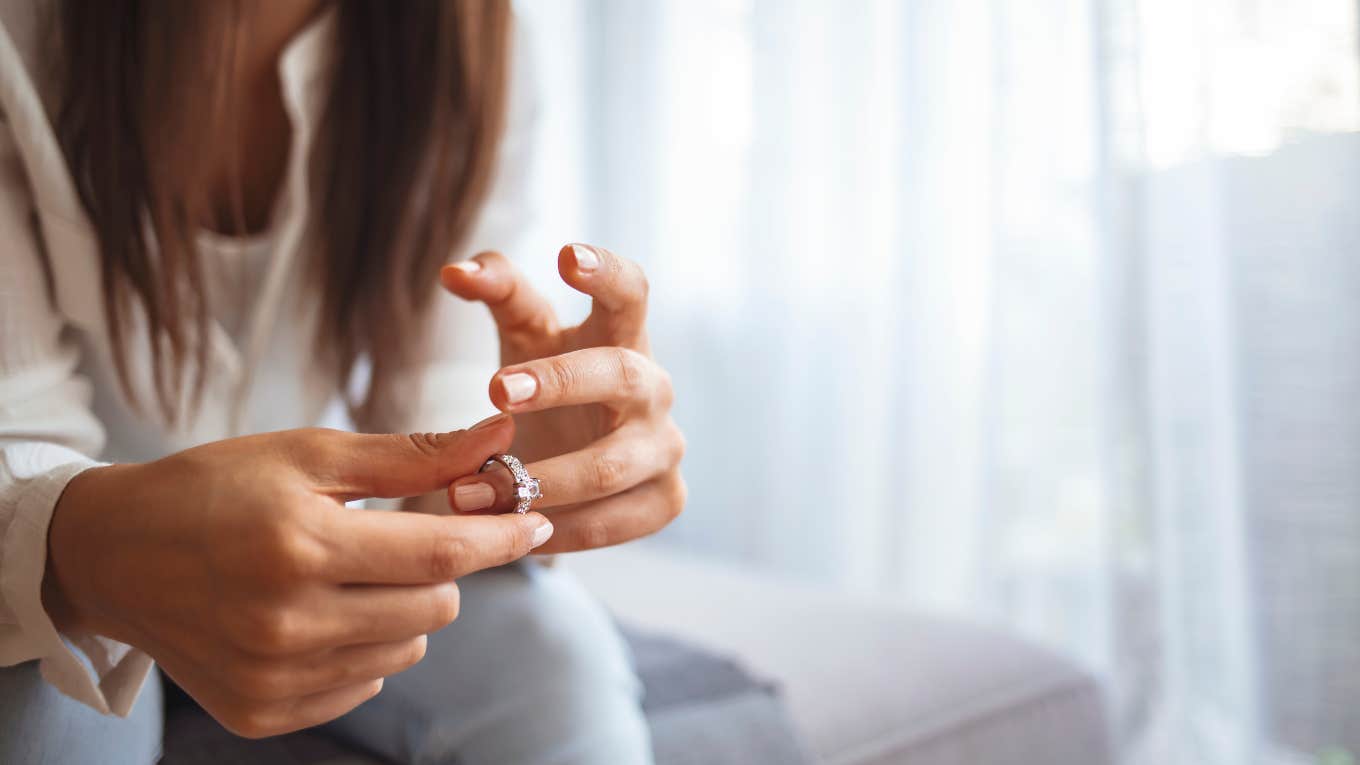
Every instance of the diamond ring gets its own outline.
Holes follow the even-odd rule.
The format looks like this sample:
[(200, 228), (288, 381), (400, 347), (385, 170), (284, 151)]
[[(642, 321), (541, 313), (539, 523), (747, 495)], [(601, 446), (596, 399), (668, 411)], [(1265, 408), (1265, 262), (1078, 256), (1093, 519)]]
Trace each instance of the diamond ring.
[(542, 494), (539, 480), (529, 475), (527, 471), (519, 459), (509, 454), (495, 454), (485, 462), (478, 472), (484, 472), (489, 468), (498, 463), (502, 465), (510, 471), (514, 477), (514, 495), (517, 502), (514, 512), (521, 514), (527, 513), (534, 499), (540, 498)]

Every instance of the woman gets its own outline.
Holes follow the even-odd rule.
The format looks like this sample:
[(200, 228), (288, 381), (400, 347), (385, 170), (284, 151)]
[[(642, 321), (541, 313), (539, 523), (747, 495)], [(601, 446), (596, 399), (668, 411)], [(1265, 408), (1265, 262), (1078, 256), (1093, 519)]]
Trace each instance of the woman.
[[(244, 736), (268, 736), (322, 723), (396, 760), (427, 762), (648, 762), (650, 753), (635, 680), (610, 621), (562, 572), (516, 561), (528, 553), (568, 552), (613, 544), (656, 531), (682, 508), (681, 438), (669, 416), (669, 379), (647, 354), (645, 281), (638, 267), (602, 249), (572, 244), (557, 256), (562, 279), (594, 300), (583, 324), (562, 329), (543, 298), (495, 251), (438, 268), (456, 253), (506, 245), (521, 224), (528, 109), (512, 58), (508, 3), (112, 0), (96, 3), (13, 0), (0, 6), (0, 448), (0, 762), (152, 761), (159, 749), (161, 702), (152, 662), (228, 728)], [(516, 453), (542, 482), (534, 512), (498, 514), (506, 487), (477, 472), (491, 454)], [(337, 396), (349, 405), (361, 434), (308, 428)], [(343, 508), (343, 502), (368, 497), (403, 498), (405, 513)], [(490, 354), (490, 402), (503, 413), (460, 431), (485, 413), (483, 358)]]

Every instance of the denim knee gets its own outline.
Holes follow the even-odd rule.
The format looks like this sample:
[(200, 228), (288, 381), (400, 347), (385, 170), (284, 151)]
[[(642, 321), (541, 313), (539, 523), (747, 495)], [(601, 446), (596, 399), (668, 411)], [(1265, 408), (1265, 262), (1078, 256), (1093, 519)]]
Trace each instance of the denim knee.
[(160, 758), (163, 729), (163, 706), (159, 677), (154, 673), (148, 678), (127, 718), (103, 715), (91, 708), (64, 695), (42, 678), (36, 661), (0, 668), (0, 763), (114, 763), (118, 765), (152, 763)]
[(478, 573), (460, 580), (463, 607), (456, 622), (431, 636), (426, 657), (419, 665), (389, 679), (380, 695), (336, 723), (341, 733), (395, 759), (419, 763), (612, 763), (650, 763), (650, 739), (640, 707), (641, 688), (625, 644), (605, 610), (567, 572), (528, 563)]

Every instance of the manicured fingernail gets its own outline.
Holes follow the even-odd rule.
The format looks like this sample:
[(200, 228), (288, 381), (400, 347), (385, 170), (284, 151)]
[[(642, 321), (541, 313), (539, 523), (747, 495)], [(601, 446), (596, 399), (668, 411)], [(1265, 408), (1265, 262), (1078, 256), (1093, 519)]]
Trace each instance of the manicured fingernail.
[(571, 245), (571, 248), (577, 269), (584, 272), (591, 272), (597, 269), (599, 265), (599, 258), (597, 254), (589, 248), (578, 245)]
[(504, 420), (510, 417), (510, 415), (499, 413), (483, 420), (472, 426), (469, 430), (474, 431), (485, 429), (497, 425)]
[(482, 265), (479, 261), (473, 260), (465, 260), (450, 264), (450, 267), (468, 274), (476, 273), (482, 269)]
[(495, 501), (495, 489), (487, 483), (478, 482), (455, 487), (453, 499), (456, 507), (459, 511), (468, 512), (480, 510), (490, 507)]
[(534, 376), (524, 373), (512, 373), (502, 377), (501, 381), (508, 403), (513, 404), (521, 403), (528, 400), (534, 396), (538, 388), (538, 384)]
[(542, 525), (539, 526), (534, 530), (531, 542), (531, 548), (536, 548), (546, 542), (551, 536), (553, 532), (553, 526), (550, 522), (545, 520)]

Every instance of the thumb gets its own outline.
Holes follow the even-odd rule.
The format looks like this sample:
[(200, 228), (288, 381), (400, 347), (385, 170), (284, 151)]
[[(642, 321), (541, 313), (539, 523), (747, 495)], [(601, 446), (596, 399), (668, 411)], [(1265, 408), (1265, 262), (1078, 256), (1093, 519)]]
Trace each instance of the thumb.
[(391, 498), (415, 496), (445, 489), (457, 478), (475, 473), (491, 455), (508, 449), (514, 437), (514, 423), (510, 415), (500, 414), (482, 421), (469, 429), (442, 433), (406, 434), (346, 434), (334, 448), (326, 450), (325, 464), (312, 471), (318, 480), (318, 489), (328, 495), (344, 500), (371, 497)]

